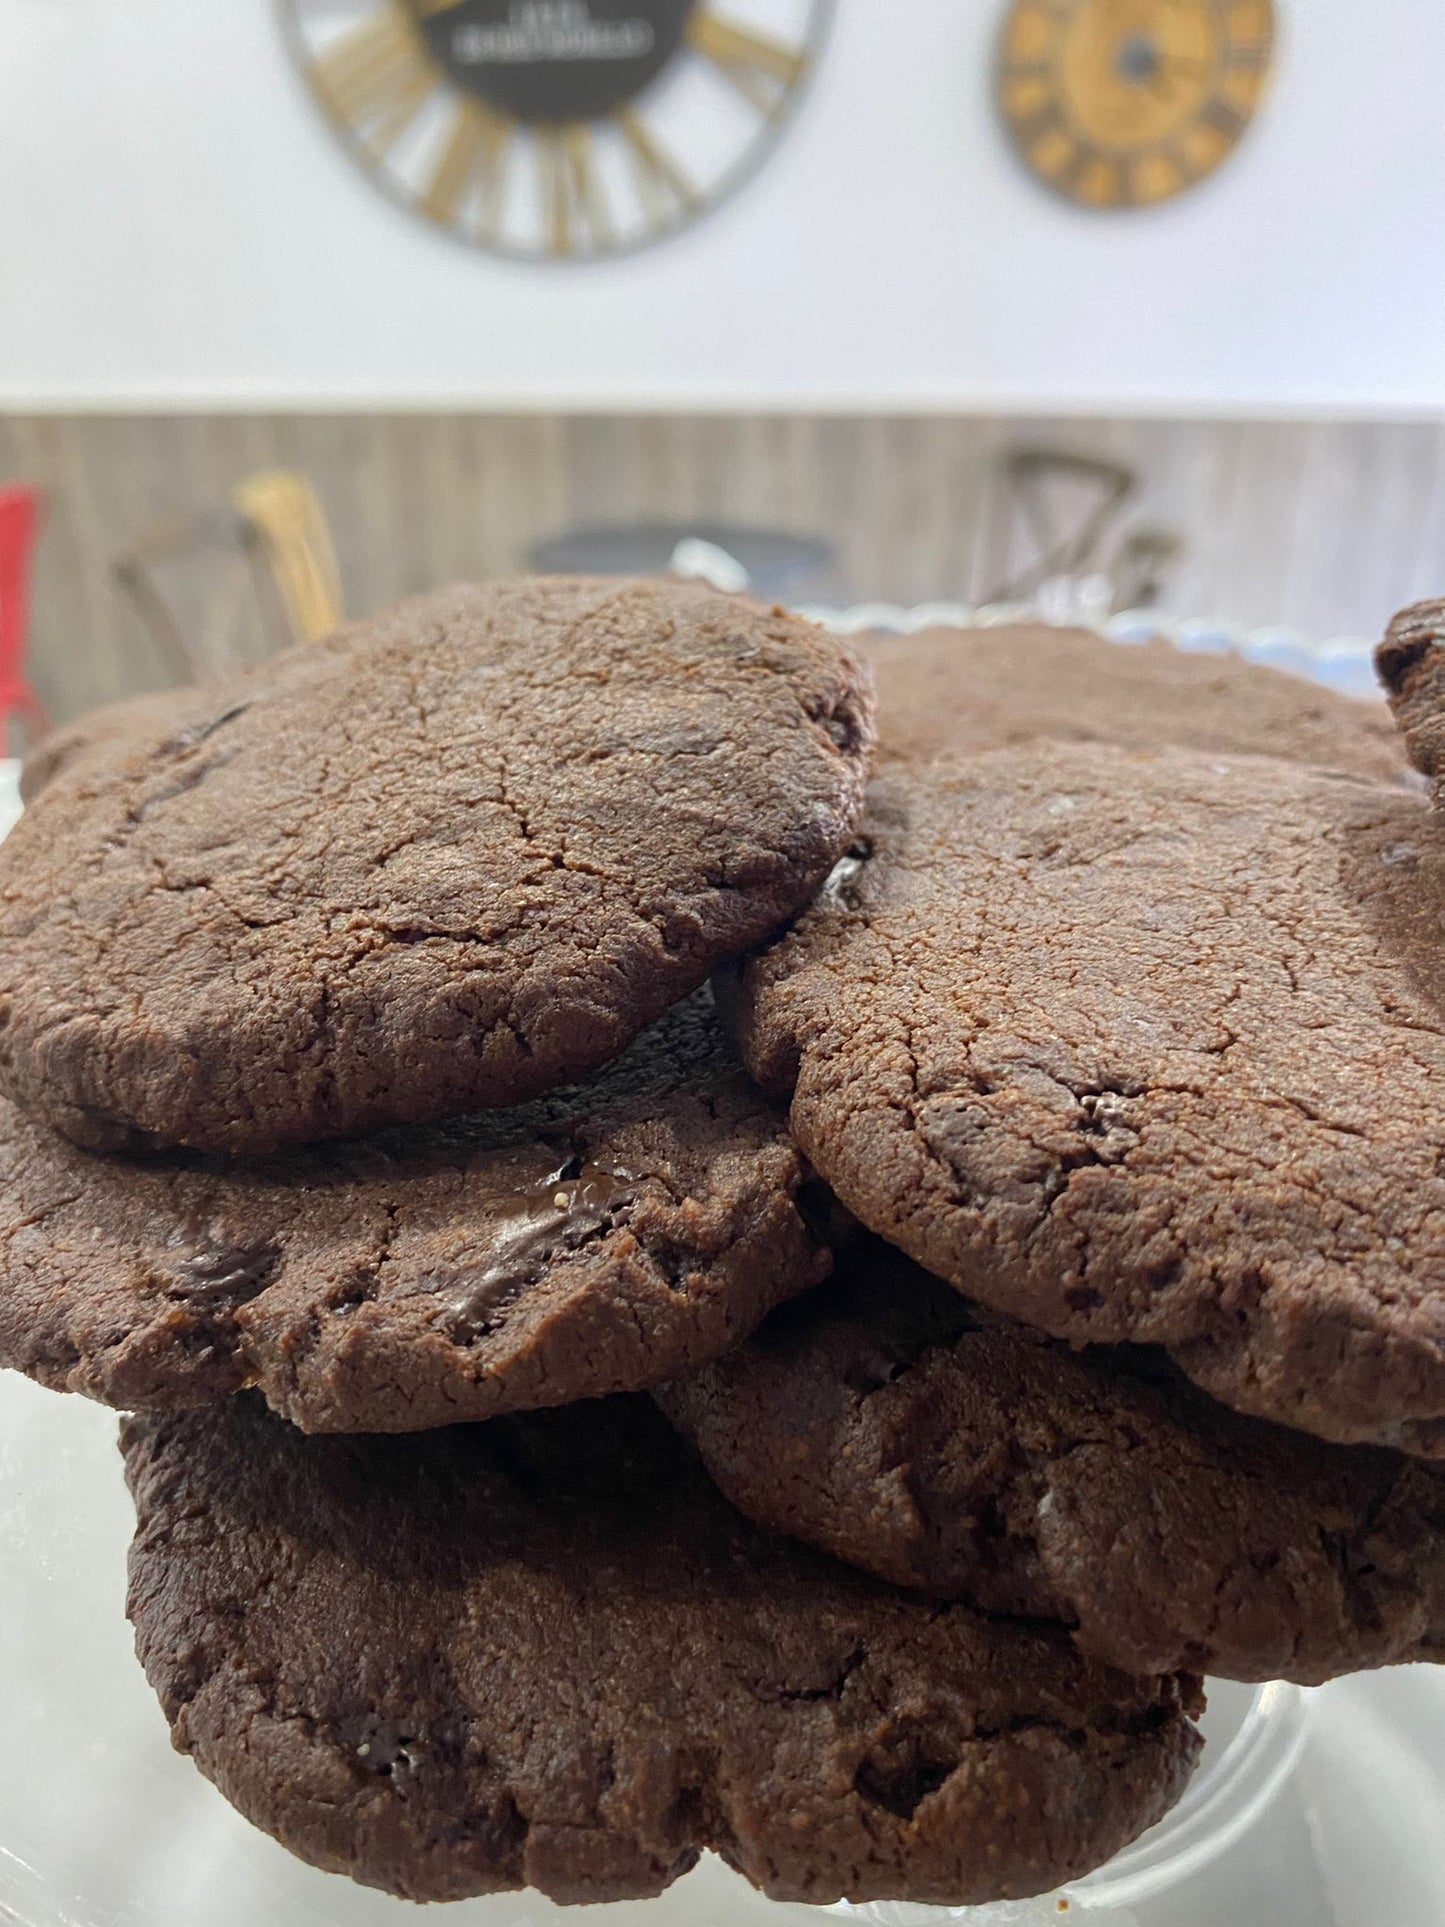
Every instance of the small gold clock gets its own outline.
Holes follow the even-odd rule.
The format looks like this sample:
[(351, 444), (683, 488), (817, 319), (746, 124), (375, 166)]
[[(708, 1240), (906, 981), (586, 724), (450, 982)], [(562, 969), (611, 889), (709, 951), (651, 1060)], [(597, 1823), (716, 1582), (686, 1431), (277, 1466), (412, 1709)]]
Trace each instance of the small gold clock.
[(277, 0), (309, 88), (352, 155), (391, 198), (459, 238), (490, 252), (535, 259), (574, 260), (623, 252), (667, 237), (713, 206), (763, 158), (796, 99), (823, 34), (829, 0), (535, 0)]
[(1040, 180), (1077, 203), (1101, 208), (1131, 207), (1166, 201), (1209, 176), (1235, 148), (1261, 104), (1272, 62), (1275, 33), (1272, 0), (1013, 0), (1003, 31), (997, 82), (1000, 107), (1022, 158)]

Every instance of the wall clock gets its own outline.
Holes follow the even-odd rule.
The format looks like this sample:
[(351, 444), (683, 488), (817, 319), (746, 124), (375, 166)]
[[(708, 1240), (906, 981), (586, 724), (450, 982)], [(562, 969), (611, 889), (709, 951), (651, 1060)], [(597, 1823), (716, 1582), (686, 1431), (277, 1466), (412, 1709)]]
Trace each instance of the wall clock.
[(395, 200), (471, 244), (493, 252), (533, 259), (580, 259), (613, 254), (660, 241), (718, 203), (764, 157), (795, 101), (821, 43), (829, 0), (544, 0), (279, 0), (291, 43), (312, 92), (354, 157)]
[(1261, 103), (1272, 61), (1275, 28), (1271, 0), (1015, 0), (1005, 20), (998, 71), (998, 102), (1024, 162), (1048, 185), (1079, 203), (1100, 207), (1138, 206), (1172, 198), (1212, 173), (1237, 145)]

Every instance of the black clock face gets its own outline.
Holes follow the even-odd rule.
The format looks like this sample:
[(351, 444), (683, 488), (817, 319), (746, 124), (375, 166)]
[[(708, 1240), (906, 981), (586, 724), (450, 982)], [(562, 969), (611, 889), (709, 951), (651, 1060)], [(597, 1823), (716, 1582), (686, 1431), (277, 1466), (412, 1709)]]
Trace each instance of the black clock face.
[(446, 6), (411, 0), (421, 32), (438, 65), (456, 85), (514, 120), (530, 122), (569, 122), (595, 119), (611, 113), (638, 95), (678, 53), (694, 0), (454, 0)]
[(486, 251), (529, 259), (581, 260), (645, 247), (688, 226), (741, 182), (770, 150), (810, 72), (833, 0), (276, 0), (312, 94), (356, 161), (393, 200), (463, 240)]

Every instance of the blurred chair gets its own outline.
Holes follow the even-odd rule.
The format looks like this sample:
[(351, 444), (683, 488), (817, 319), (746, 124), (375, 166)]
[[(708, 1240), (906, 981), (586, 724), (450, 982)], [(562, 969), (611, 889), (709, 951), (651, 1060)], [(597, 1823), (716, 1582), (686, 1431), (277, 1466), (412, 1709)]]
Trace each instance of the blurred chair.
[(21, 724), (27, 742), (34, 742), (46, 729), (45, 713), (24, 671), (29, 622), (32, 559), (41, 521), (41, 499), (37, 491), (23, 485), (0, 490), (0, 756), (10, 749), (14, 723)]
[(987, 604), (1025, 604), (1050, 601), (1050, 590), (1088, 578), (1098, 579), (1105, 612), (1152, 606), (1161, 598), (1168, 576), (1185, 555), (1184, 539), (1173, 531), (1138, 525), (1119, 534), (1120, 523), (1140, 484), (1136, 472), (1122, 464), (1061, 450), (1016, 449), (1001, 458), (997, 486), (1002, 522), (1004, 573), (978, 600)]
[(314, 488), (303, 475), (286, 471), (266, 471), (246, 479), (233, 492), (233, 502), (250, 537), (264, 552), (294, 642), (317, 640), (339, 626), (344, 618), (341, 582), (328, 520)]
[[(326, 514), (308, 478), (290, 471), (265, 471), (242, 480), (224, 508), (164, 518), (150, 526), (113, 564), (113, 577), (151, 635), (172, 683), (200, 681), (236, 660), (236, 639), (243, 626), (260, 627), (263, 654), (290, 642), (314, 640), (340, 625), (344, 614), (339, 572)], [(184, 597), (172, 576), (185, 572), (202, 577), (199, 592)]]
[(702, 520), (676, 523), (658, 522), (577, 528), (536, 542), (528, 553), (531, 567), (543, 573), (594, 575), (655, 575), (671, 572), (678, 549), (700, 543), (735, 560), (745, 573), (751, 593), (763, 600), (794, 601), (822, 596), (833, 589), (838, 559), (832, 546), (821, 538), (756, 527)]

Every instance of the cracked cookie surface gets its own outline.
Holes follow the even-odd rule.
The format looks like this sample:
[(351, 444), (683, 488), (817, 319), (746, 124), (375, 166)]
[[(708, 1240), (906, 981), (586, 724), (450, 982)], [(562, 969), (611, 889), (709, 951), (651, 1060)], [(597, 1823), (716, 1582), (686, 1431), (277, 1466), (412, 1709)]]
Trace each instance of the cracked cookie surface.
[(136, 1163), (81, 1151), (0, 1103), (0, 1360), (46, 1383), (132, 1409), (195, 1406), (256, 1384), (275, 1408), (307, 1430), (409, 1430), (643, 1386), (730, 1348), (776, 1303), (822, 1278), (829, 1262), (797, 1208), (803, 1170), (779, 1114), (743, 1076), (703, 989), (661, 1019), (596, 1078), (513, 1109), (304, 1150), (245, 1166), (217, 1166), (183, 1153)]
[(286, 653), (228, 685), (182, 698), (174, 715), (56, 769), (0, 852), (0, 1085), (13, 1100), (93, 1149), (175, 1144), (237, 1155), (522, 1100), (608, 1061), (650, 1020), (807, 903), (852, 834), (871, 744), (870, 677), (810, 623), (692, 583), (554, 578), (446, 590)]
[(1383, 704), (1355, 699), (1288, 673), (1234, 656), (1184, 651), (1163, 640), (1125, 646), (1084, 630), (1030, 624), (857, 637), (855, 644), (873, 665), (877, 676), (880, 756), (927, 757), (941, 752), (991, 750), (1052, 738), (1063, 741), (1103, 741), (1143, 750), (1162, 746), (1277, 756), (1394, 784), (1411, 779), (1399, 741)]
[(28, 805), (53, 778), (83, 761), (123, 759), (132, 740), (142, 745), (154, 729), (170, 736), (184, 726), (197, 692), (190, 686), (140, 694), (92, 709), (49, 731), (25, 757), (18, 780), (22, 801)]
[(712, 1848), (775, 1899), (897, 1898), (957, 1905), (1040, 1892), (1103, 1861), (1163, 1814), (1181, 1792), (1198, 1752), (1196, 1679), (1129, 1677), (1079, 1657), (1064, 1638), (907, 1595), (749, 1525), (725, 1503), (647, 1400), (613, 1401), (405, 1439), (307, 1440), (246, 1397), (214, 1412), (127, 1420), (122, 1438), (138, 1515), (129, 1600), (141, 1660), (171, 1723), (173, 1739), (247, 1816), (311, 1862), (420, 1901), (531, 1887), (565, 1903), (656, 1895)]
[(834, 1281), (777, 1311), (737, 1351), (654, 1393), (728, 1497), (763, 1528), (794, 1534), (894, 1583), (1070, 1628), (1080, 1651), (1134, 1673), (1187, 1667), (1219, 1677), (1317, 1684), (1339, 1673), (1410, 1661), (1445, 1661), (1445, 1468), (1379, 1448), (1339, 1446), (1233, 1412), (1194, 1389), (1158, 1351), (1094, 1347), (1081, 1353), (974, 1306), (881, 1241), (867, 1236), (840, 1257)]
[(791, 1093), (791, 1125), (804, 1151), (857, 1217), (968, 1295), (1069, 1341), (1160, 1343), (1205, 1388), (1234, 1407), (1334, 1438), (1445, 1456), (1445, 845), (1422, 796), (1268, 759), (1047, 744), (895, 769), (874, 781), (859, 849), (792, 931), (746, 966), (735, 999), (746, 1061), (767, 1087)]

